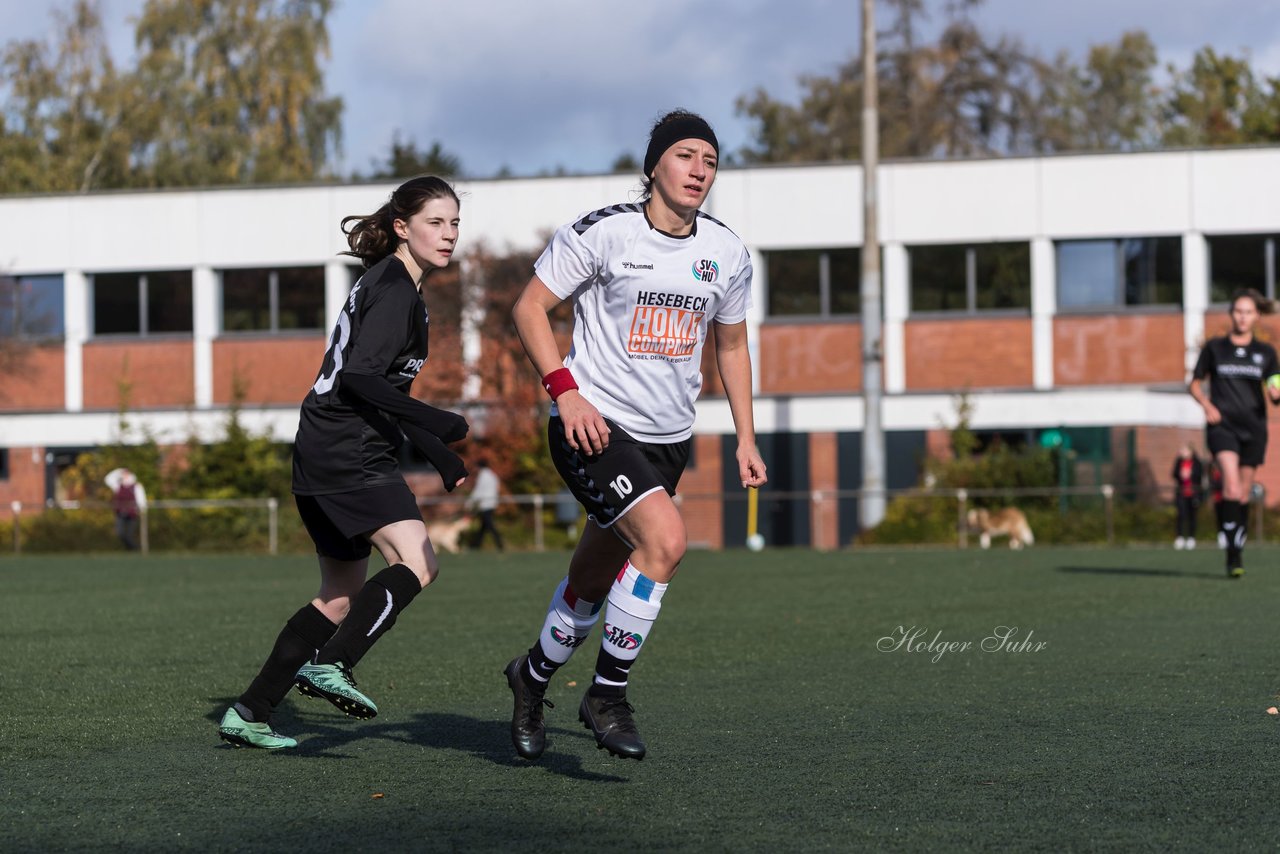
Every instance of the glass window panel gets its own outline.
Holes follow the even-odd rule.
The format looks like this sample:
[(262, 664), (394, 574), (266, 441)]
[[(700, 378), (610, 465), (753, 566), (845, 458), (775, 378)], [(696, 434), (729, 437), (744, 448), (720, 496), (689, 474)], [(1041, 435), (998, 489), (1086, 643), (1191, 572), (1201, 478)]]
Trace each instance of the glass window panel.
[(766, 255), (769, 297), (768, 313), (772, 316), (781, 315), (820, 315), (822, 311), (820, 292), (820, 273), (819, 269), (821, 250), (790, 250), (771, 252)]
[(1125, 305), (1180, 304), (1182, 287), (1181, 239), (1176, 237), (1126, 239), (1118, 242), (1124, 260), (1125, 282)]
[(830, 283), (829, 296), (830, 300), (829, 313), (835, 315), (848, 315), (860, 313), (861, 251), (857, 248), (828, 250)]
[(270, 329), (270, 308), (269, 269), (238, 269), (222, 271), (223, 331), (249, 331)]
[(1268, 293), (1267, 284), (1266, 254), (1268, 239), (1275, 239), (1266, 235), (1213, 236), (1207, 239), (1210, 254), (1211, 302), (1226, 303), (1235, 291), (1245, 288), (1253, 288), (1264, 294)]
[(1115, 240), (1089, 240), (1085, 241), (1067, 241), (1058, 243), (1056, 255), (1058, 303), (1060, 308), (1078, 308), (1116, 305), (1118, 288)]
[(147, 272), (148, 333), (172, 333), (191, 332), (193, 328), (192, 272), (188, 271), (159, 271)]
[(11, 336), (23, 338), (61, 338), (64, 331), (64, 303), (63, 280), (60, 275), (36, 276), (0, 277), (0, 336)]
[(911, 311), (916, 312), (941, 311), (965, 311), (969, 309), (967, 296), (966, 247), (962, 245), (931, 245), (909, 247)]
[(94, 334), (141, 334), (140, 292), (140, 277), (138, 273), (108, 273), (93, 275)]
[(1029, 308), (1031, 288), (1030, 259), (1030, 245), (1026, 243), (994, 243), (974, 245), (973, 249), (975, 257), (976, 295), (976, 309)]
[(0, 276), (0, 337), (7, 337), (16, 335), (18, 331), (18, 318), (19, 284), (17, 278), (6, 276)]
[(303, 267), (299, 268), (285, 268), (278, 271), (279, 314), (277, 329), (319, 329), (323, 327), (325, 276), (324, 267)]

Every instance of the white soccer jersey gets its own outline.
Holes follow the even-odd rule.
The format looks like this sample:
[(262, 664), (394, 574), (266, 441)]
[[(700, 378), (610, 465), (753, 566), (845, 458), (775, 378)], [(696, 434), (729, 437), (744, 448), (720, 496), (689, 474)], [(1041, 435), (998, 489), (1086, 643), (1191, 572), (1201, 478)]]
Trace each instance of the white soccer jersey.
[(534, 272), (560, 298), (573, 298), (575, 318), (572, 347), (563, 364), (571, 369), (583, 396), (603, 414), (639, 440), (662, 444), (682, 441), (691, 435), (697, 397), (702, 386), (701, 355), (710, 320), (732, 325), (745, 319), (750, 303), (752, 264), (744, 244), (725, 225), (699, 211), (691, 235), (674, 237), (651, 226), (640, 204), (620, 204), (595, 211), (559, 229), (536, 263)]

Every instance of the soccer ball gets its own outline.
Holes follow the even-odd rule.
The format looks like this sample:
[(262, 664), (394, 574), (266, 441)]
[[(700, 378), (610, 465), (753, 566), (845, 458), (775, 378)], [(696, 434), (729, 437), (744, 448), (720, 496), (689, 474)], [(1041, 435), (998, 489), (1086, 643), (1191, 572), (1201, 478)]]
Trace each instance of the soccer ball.
[(752, 551), (761, 551), (765, 545), (765, 539), (761, 534), (757, 533), (747, 536), (746, 543), (747, 548)]

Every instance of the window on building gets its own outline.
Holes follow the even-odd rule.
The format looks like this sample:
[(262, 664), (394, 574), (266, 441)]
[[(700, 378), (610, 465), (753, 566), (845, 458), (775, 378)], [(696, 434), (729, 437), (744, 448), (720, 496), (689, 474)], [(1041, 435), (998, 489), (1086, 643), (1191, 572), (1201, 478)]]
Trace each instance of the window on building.
[(1277, 245), (1280, 241), (1280, 235), (1226, 235), (1207, 237), (1211, 285), (1210, 300), (1216, 303), (1225, 303), (1229, 301), (1232, 293), (1242, 288), (1253, 288), (1270, 298), (1276, 298), (1276, 279)]
[(325, 272), (323, 267), (291, 267), (280, 268), (227, 269), (221, 272), (223, 330), (229, 332), (248, 331), (316, 330), (323, 327), (324, 314)]
[(8, 481), (10, 477), (9, 454), (9, 449), (5, 448), (0, 448), (0, 481)]
[(1182, 258), (1181, 237), (1162, 237), (1063, 241), (1056, 244), (1058, 304), (1060, 309), (1086, 309), (1160, 305), (1182, 305)]
[(92, 277), (93, 333), (97, 335), (123, 334), (140, 335), (190, 333), (193, 328), (192, 303), (192, 273), (187, 271), (158, 271), (96, 274)]
[(779, 250), (766, 252), (768, 292), (768, 315), (773, 316), (802, 316), (821, 317), (858, 314), (860, 306), (860, 285), (861, 271), (860, 248), (843, 249)]
[(914, 246), (908, 248), (911, 312), (971, 312), (1007, 309), (1028, 309), (1030, 305), (1030, 245), (1026, 242)]
[(0, 276), (0, 337), (27, 339), (62, 338), (64, 331), (64, 296), (62, 275), (50, 276)]

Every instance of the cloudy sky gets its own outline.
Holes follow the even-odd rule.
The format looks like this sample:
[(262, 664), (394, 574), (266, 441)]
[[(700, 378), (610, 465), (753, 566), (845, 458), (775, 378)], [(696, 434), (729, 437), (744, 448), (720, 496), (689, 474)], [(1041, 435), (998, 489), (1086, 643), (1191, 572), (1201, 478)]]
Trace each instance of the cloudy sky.
[[(605, 171), (621, 153), (642, 156), (644, 140), (655, 117), (678, 105), (703, 113), (716, 127), (724, 151), (749, 142), (749, 125), (733, 110), (736, 98), (761, 86), (775, 98), (794, 99), (800, 74), (826, 75), (858, 51), (861, 6), (858, 0), (545, 0), (470, 0), (336, 0), (330, 24), (332, 54), (326, 72), (327, 90), (344, 98), (344, 152), (339, 172), (369, 171), (372, 160), (384, 158), (395, 132), (426, 149), (434, 140), (461, 159), (466, 174), (486, 177), (504, 167), (521, 176), (563, 168), (570, 172)], [(987, 0), (976, 15), (985, 32), (1015, 36), (1046, 56), (1064, 50), (1079, 60), (1090, 44), (1114, 40), (1127, 29), (1146, 29), (1159, 49), (1161, 60), (1184, 66), (1198, 48), (1210, 44), (1221, 53), (1248, 54), (1256, 70), (1280, 77), (1280, 0), (1076, 0), (1068, 3), (1039, 0)], [(71, 0), (0, 0), (0, 14), (6, 22), (0, 40), (46, 37), (52, 29), (51, 16), (36, 10), (68, 6)], [(132, 23), (144, 0), (101, 0), (117, 62), (131, 63)], [(942, 21), (943, 0), (925, 0), (935, 26)]]

